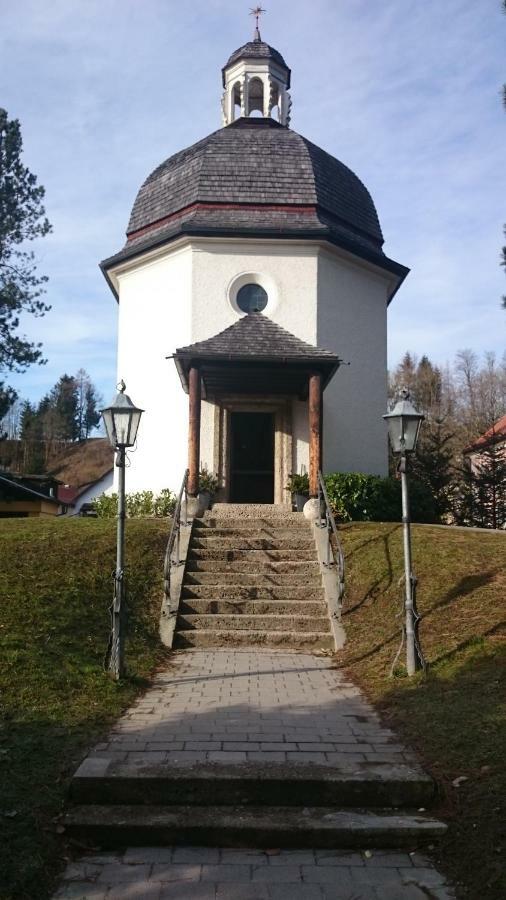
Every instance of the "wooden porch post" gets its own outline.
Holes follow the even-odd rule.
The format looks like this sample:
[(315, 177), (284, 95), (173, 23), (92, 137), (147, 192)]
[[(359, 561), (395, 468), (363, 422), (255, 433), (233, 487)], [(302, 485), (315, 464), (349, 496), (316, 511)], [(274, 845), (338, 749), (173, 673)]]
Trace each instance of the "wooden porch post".
[(188, 494), (191, 496), (197, 496), (199, 489), (200, 445), (201, 400), (201, 380), (199, 368), (191, 367), (189, 371), (189, 426), (188, 459), (189, 476), (188, 481)]
[(311, 498), (318, 497), (318, 472), (321, 468), (321, 461), (322, 457), (321, 446), (322, 402), (321, 375), (314, 373), (309, 377), (309, 494)]

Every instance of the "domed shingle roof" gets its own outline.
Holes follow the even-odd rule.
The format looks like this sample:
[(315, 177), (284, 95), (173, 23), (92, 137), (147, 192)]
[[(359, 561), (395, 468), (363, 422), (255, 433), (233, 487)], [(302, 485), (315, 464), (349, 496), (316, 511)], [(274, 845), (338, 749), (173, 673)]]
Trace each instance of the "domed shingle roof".
[(100, 265), (106, 275), (112, 266), (184, 235), (193, 236), (246, 237), (313, 239), (332, 243), (391, 272), (401, 281), (409, 270), (384, 255), (382, 232), (372, 198), (360, 179), (341, 162), (300, 135), (269, 118), (247, 118), (243, 117), (171, 157), (155, 169), (140, 188), (131, 213), (125, 247)]
[[(156, 169), (143, 184), (134, 203), (127, 231), (129, 237), (194, 204), (217, 203), (224, 205), (265, 207), (265, 224), (269, 225), (272, 206), (282, 206), (289, 215), (290, 207), (316, 207), (324, 214), (334, 217), (353, 234), (379, 248), (383, 242), (379, 220), (370, 194), (354, 173), (342, 163), (295, 132), (280, 126), (271, 119), (242, 119), (227, 127), (220, 129), (199, 142), (169, 158)], [(228, 221), (227, 210), (222, 206), (222, 227)]]

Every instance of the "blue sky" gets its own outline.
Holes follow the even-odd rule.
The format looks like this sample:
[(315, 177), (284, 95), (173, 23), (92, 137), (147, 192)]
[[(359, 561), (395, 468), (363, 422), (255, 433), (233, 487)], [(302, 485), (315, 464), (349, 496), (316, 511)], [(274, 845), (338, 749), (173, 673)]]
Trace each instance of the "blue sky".
[[(499, 0), (311, 0), (267, 0), (261, 37), (281, 51), (292, 69), (293, 128), (349, 165), (369, 187), (378, 209), (387, 253), (413, 270), (389, 309), (389, 357), (392, 366), (407, 348), (441, 363), (451, 360), (459, 348), (505, 352), (506, 313), (500, 309), (500, 296), (506, 292), (506, 278), (499, 264), (503, 224), (506, 220), (505, 149), (501, 86), (506, 79), (505, 55), (506, 21)], [(136, 191), (148, 173), (166, 157), (220, 127), (221, 67), (233, 50), (251, 37), (250, 3), (233, 0), (141, 0), (0, 0), (0, 104), (21, 121), (25, 152), (24, 159), (46, 189), (46, 207), (55, 232), (37, 246), (39, 269), (50, 277), (47, 299), (54, 308), (44, 319), (24, 322), (25, 332), (43, 342), (48, 364), (9, 379), (23, 396), (37, 399), (64, 373), (85, 367), (108, 400), (115, 387), (116, 304), (96, 264), (120, 248)]]

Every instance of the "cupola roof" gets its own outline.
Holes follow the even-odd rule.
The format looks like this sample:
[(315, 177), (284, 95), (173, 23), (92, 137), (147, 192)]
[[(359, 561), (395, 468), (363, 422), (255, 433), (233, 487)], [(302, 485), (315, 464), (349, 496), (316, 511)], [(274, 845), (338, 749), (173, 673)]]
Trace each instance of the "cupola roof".
[(226, 79), (225, 74), (227, 69), (231, 67), (236, 63), (242, 60), (249, 59), (255, 59), (270, 60), (286, 71), (287, 75), (287, 88), (290, 88), (290, 78), (291, 72), (280, 52), (262, 40), (259, 39), (248, 42), (232, 53), (222, 70), (222, 75), (223, 87), (225, 87)]

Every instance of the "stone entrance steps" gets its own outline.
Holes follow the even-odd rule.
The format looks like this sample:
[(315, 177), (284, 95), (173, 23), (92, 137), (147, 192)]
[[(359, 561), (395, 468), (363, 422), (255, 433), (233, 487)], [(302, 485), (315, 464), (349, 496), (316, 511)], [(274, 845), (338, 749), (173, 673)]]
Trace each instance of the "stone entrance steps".
[(309, 525), (303, 517), (278, 507), (267, 507), (219, 505), (194, 524), (186, 565), (174, 642), (174, 648), (237, 646), (289, 647), (303, 649), (334, 647), (314, 540)]
[(73, 778), (71, 794), (74, 805), (65, 819), (66, 830), (71, 836), (109, 847), (133, 844), (144, 845), (182, 844), (264, 847), (363, 847), (364, 843), (378, 847), (418, 846), (436, 839), (445, 833), (445, 826), (437, 820), (419, 815), (415, 810), (429, 805), (434, 797), (434, 783), (418, 769), (401, 764), (363, 767), (352, 766), (328, 767), (296, 765), (241, 765), (133, 766), (105, 759), (87, 758)]

